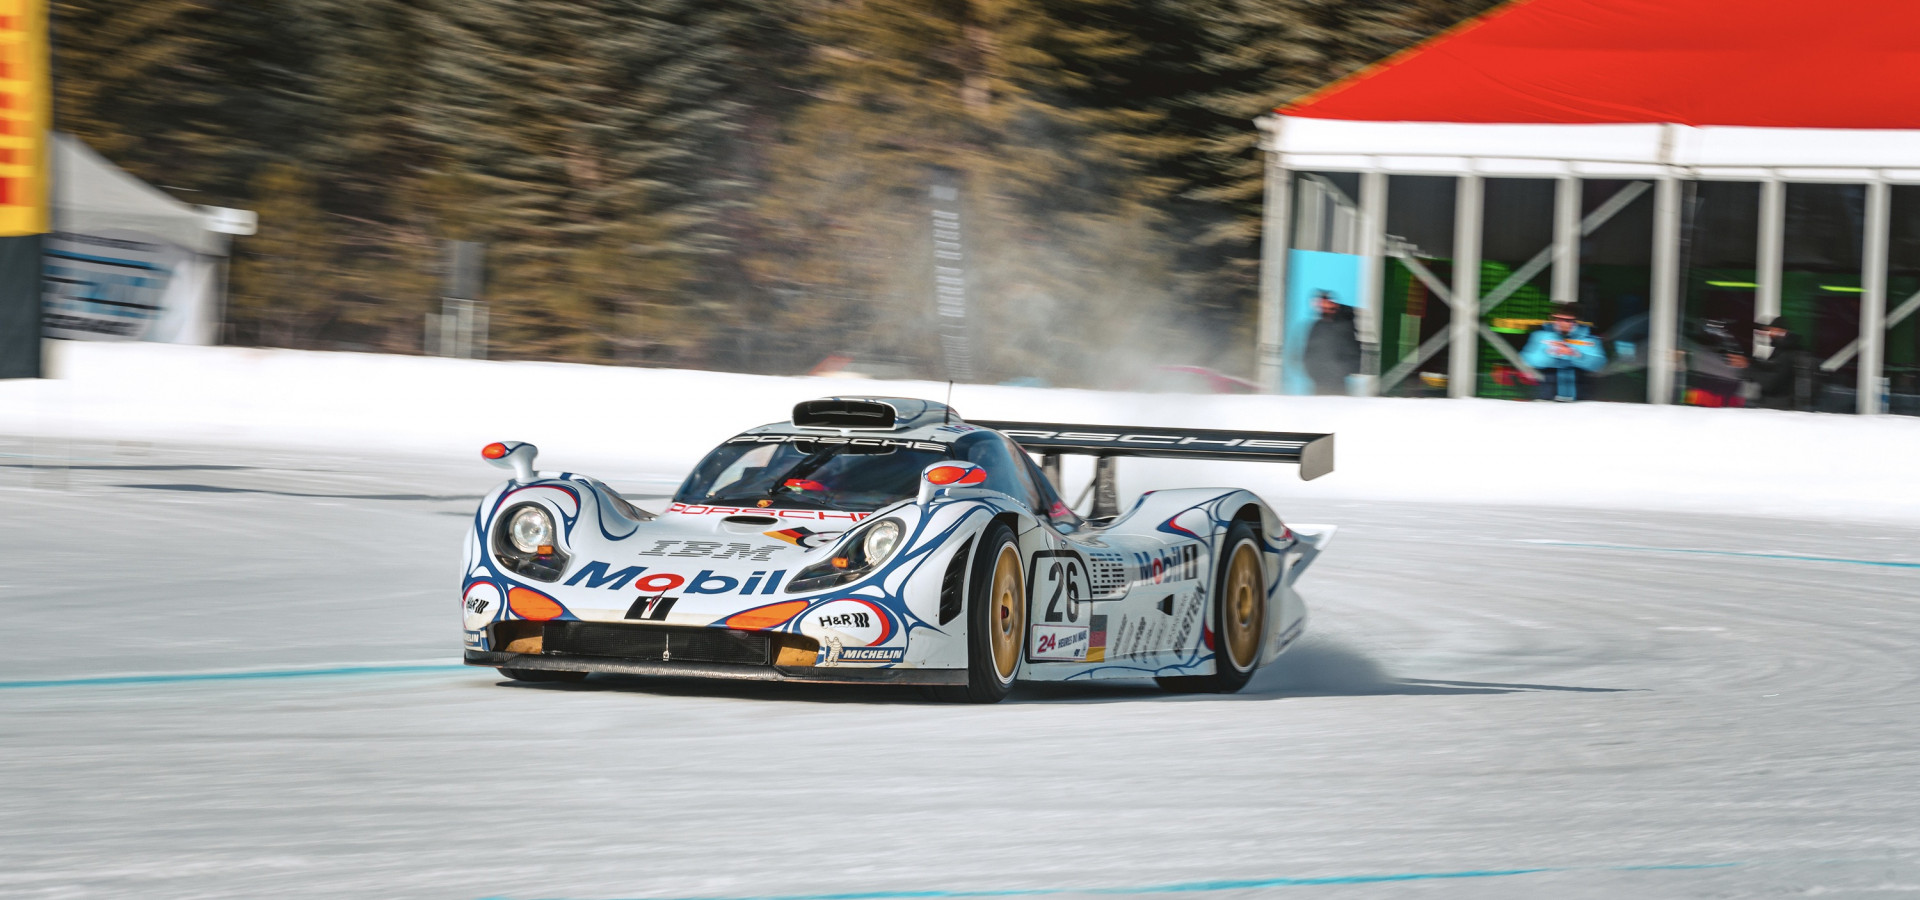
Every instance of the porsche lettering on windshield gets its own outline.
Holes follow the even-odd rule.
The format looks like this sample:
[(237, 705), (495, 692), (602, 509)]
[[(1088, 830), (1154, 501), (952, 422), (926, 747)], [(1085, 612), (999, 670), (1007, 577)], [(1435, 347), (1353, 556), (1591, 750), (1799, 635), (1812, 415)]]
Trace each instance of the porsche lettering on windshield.
[(849, 437), (778, 433), (774, 434), (745, 434), (730, 439), (727, 444), (741, 444), (816, 443), (824, 446), (845, 445), (856, 447), (901, 448), (945, 452), (949, 446), (938, 442), (866, 437)]
[(772, 515), (777, 508), (870, 512), (916, 495), (921, 471), (950, 457), (949, 446), (940, 442), (874, 437), (852, 437), (776, 433), (740, 435), (719, 446), (698, 465), (674, 498), (689, 507), (719, 505), (763, 510)]

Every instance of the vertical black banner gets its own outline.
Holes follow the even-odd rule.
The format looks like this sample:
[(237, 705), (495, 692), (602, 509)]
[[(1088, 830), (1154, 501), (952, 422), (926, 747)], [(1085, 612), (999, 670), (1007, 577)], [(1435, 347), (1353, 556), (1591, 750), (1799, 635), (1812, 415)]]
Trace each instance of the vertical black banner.
[(0, 237), (0, 378), (42, 378), (42, 235)]

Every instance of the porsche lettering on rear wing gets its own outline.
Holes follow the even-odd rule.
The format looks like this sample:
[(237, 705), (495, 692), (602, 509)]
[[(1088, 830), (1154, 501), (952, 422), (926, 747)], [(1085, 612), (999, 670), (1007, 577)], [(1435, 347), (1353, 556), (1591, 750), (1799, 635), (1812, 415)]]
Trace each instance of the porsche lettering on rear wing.
[(1197, 429), (1131, 427), (968, 420), (970, 424), (998, 431), (1029, 451), (1045, 455), (1074, 454), (1101, 457), (1145, 457), (1292, 463), (1299, 465), (1302, 480), (1313, 480), (1334, 470), (1334, 434), (1249, 432)]

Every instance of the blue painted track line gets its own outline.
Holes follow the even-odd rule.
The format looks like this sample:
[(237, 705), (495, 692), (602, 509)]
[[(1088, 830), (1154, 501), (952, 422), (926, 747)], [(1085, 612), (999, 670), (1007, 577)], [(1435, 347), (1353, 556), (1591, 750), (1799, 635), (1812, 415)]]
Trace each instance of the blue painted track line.
[(427, 664), (387, 665), (355, 665), (308, 669), (258, 670), (83, 677), (63, 679), (0, 681), (0, 689), (52, 688), (185, 683), (198, 682), (283, 679), (312, 677), (427, 673), (473, 669), (463, 664)]
[[(1509, 877), (1533, 874), (1590, 871), (1676, 871), (1722, 869), (1745, 865), (1737, 862), (1695, 864), (1666, 864), (1596, 867), (1544, 867), (1338, 876), (1218, 880), (1126, 887), (1076, 887), (985, 890), (887, 890), (802, 894), (663, 898), (659, 900), (964, 900), (970, 898), (1030, 897), (1064, 895), (1130, 895), (1211, 892), (1273, 888)], [(511, 900), (505, 897), (491, 897), (484, 900)]]
[(1920, 562), (1863, 559), (1780, 553), (1657, 547), (1594, 542), (1584, 542), (1543, 539), (1518, 539), (1519, 542), (1539, 545), (1627, 551), (1716, 556), (1776, 560), (1831, 563), (1893, 568), (1920, 569)]

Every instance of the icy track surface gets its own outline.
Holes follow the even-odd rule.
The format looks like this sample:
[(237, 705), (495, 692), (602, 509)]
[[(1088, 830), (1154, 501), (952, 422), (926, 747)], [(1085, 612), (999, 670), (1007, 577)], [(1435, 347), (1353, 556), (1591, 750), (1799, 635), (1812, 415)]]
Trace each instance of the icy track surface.
[(1308, 639), (1240, 696), (1175, 698), (1145, 684), (1025, 688), (999, 707), (928, 705), (910, 691), (595, 679), (581, 686), (525, 687), (458, 665), (457, 551), (467, 515), (497, 473), (473, 461), (77, 441), (59, 447), (68, 468), (35, 468), (45, 442), (0, 438), (0, 590), (10, 637), (0, 672), (0, 889), (5, 898), (532, 898), (1146, 896), (1171, 890), (1203, 897), (1890, 897), (1920, 892), (1920, 529), (1716, 515), (1366, 502), (1268, 495), (1288, 519), (1340, 523), (1339, 538), (1303, 582), (1313, 613)]

